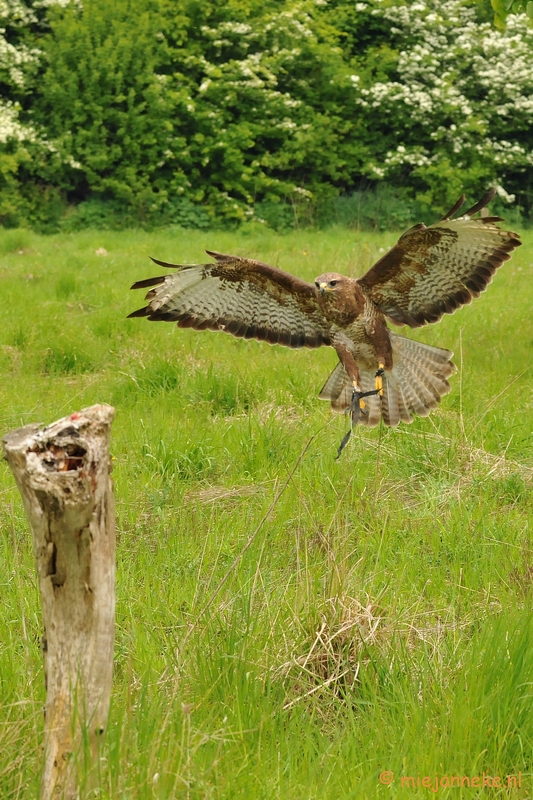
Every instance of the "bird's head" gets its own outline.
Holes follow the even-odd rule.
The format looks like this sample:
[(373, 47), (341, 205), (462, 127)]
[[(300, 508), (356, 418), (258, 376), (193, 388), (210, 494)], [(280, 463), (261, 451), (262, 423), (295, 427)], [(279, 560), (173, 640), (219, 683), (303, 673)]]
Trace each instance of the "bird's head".
[(315, 287), (318, 304), (322, 312), (329, 321), (339, 325), (347, 325), (354, 321), (363, 310), (365, 301), (357, 280), (340, 274), (331, 272), (317, 277), (315, 281)]
[(315, 279), (315, 286), (317, 290), (323, 297), (331, 293), (337, 293), (341, 289), (342, 289), (347, 279), (343, 276), (337, 273), (325, 273)]

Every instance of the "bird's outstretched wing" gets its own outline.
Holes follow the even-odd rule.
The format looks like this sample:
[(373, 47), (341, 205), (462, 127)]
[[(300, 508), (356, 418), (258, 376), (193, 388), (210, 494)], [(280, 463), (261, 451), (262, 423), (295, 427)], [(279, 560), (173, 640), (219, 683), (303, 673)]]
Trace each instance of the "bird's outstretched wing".
[(451, 219), (465, 201), (464, 194), (443, 219), (427, 228), (423, 223), (415, 226), (402, 235), (397, 244), (360, 279), (359, 283), (382, 312), (396, 324), (417, 327), (438, 321), (445, 313), (452, 313), (461, 306), (469, 303), (483, 291), (491, 281), (496, 270), (510, 257), (510, 253), (521, 243), (516, 233), (500, 230), (495, 223), (502, 221), (499, 217), (483, 217), (472, 219), (472, 215), (484, 208), (494, 196), (494, 190), (490, 190), (482, 199), (460, 217)]
[(215, 259), (215, 263), (183, 266), (169, 264), (153, 259), (156, 264), (177, 270), (169, 275), (140, 281), (132, 285), (132, 289), (152, 287), (146, 297), (148, 305), (132, 313), (130, 317), (146, 316), (150, 320), (176, 321), (179, 327), (200, 330), (224, 331), (237, 337), (252, 338), (272, 344), (280, 344), (294, 348), (308, 347), (312, 348), (330, 344), (329, 327), (318, 306), (314, 286), (274, 267), (249, 259), (207, 251)]

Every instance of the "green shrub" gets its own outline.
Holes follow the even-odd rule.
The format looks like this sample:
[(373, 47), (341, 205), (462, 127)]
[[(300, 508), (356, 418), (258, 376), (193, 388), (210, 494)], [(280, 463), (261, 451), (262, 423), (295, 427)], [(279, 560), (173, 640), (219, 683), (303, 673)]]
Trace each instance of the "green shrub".
[(243, 0), (225, 5), (211, 0), (87, 0), (39, 6), (25, 26), (13, 23), (5, 36), (15, 40), (18, 63), (9, 65), (9, 41), (0, 56), (0, 82), (8, 84), (10, 103), (0, 108), (9, 125), (0, 135), (0, 223), (9, 226), (25, 224), (45, 230), (113, 229), (170, 225), (199, 229), (233, 227), (252, 219), (282, 232), (295, 226), (342, 224), (375, 229), (401, 228), (431, 209), (446, 210), (463, 190), (472, 196), (495, 184), (503, 210), (513, 201), (527, 214), (532, 206), (533, 157), (528, 137), (533, 121), (533, 33), (524, 16), (509, 16), (506, 30), (495, 30), (489, 5), (471, 0), (425, 0), (421, 3), (335, 0)]

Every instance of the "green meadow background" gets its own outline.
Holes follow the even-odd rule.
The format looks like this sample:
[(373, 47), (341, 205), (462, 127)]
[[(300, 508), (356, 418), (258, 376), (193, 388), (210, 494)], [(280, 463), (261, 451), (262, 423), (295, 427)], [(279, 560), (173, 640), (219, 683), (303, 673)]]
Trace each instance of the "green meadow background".
[[(427, 788), (401, 788), (401, 776), (497, 776), (520, 775), (516, 788), (439, 788), (438, 797), (531, 797), (533, 792), (533, 657), (531, 499), (533, 468), (533, 287), (532, 231), (480, 300), (438, 324), (412, 333), (420, 340), (452, 349), (459, 369), (440, 408), (428, 418), (395, 429), (356, 430), (340, 460), (333, 458), (348, 424), (316, 396), (337, 358), (331, 349), (293, 351), (125, 316), (142, 305), (143, 293), (127, 291), (132, 282), (159, 273), (147, 256), (186, 263), (203, 261), (205, 247), (255, 257), (310, 279), (329, 269), (358, 277), (396, 240), (398, 234), (304, 230), (283, 235), (249, 226), (234, 232), (168, 230), (38, 235), (25, 230), (0, 230), (0, 433), (33, 421), (49, 422), (95, 402), (111, 403), (117, 411), (112, 436), (118, 543), (116, 652), (112, 706), (101, 766), (101, 799), (144, 800), (148, 798), (330, 800), (383, 797), (427, 798)], [(29, 531), (11, 472), (0, 462), (0, 796), (5, 800), (37, 798), (40, 778), (44, 691), (39, 600)], [(390, 788), (380, 784), (378, 775), (387, 769), (394, 774)]]

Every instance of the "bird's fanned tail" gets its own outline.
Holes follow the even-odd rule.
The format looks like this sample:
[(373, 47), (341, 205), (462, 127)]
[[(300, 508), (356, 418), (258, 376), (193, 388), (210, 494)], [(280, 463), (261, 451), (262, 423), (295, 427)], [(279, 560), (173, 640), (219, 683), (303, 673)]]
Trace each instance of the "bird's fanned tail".
[[(371, 395), (365, 398), (365, 408), (359, 419), (359, 423), (373, 428), (382, 419), (387, 426), (396, 427), (400, 422), (409, 423), (413, 421), (414, 416), (427, 416), (438, 404), (443, 396), (449, 392), (451, 388), (447, 380), (456, 369), (451, 360), (453, 353), (448, 350), (428, 345), (390, 333), (393, 357), (393, 369), (385, 371), (383, 378), (383, 396)], [(341, 412), (351, 407), (353, 383), (340, 362), (329, 377), (319, 395), (321, 399), (330, 400), (333, 410)], [(360, 366), (360, 387), (363, 392), (371, 391), (375, 385), (375, 370), (369, 370)]]

